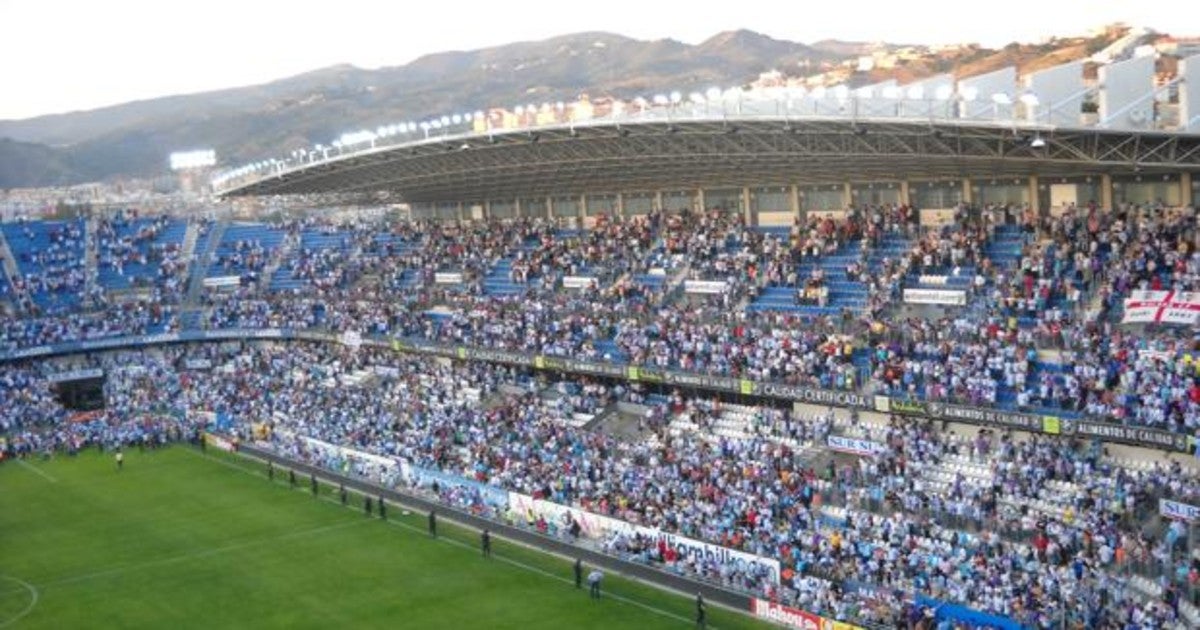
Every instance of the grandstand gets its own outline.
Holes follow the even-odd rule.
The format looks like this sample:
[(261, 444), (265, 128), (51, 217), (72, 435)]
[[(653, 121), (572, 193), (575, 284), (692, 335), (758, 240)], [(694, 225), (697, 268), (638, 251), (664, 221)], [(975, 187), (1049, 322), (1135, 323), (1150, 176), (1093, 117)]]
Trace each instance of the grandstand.
[[(1178, 128), (1132, 126), (1109, 110), (1095, 124), (1013, 111), (1010, 118), (972, 114), (966, 98), (946, 116), (787, 114), (765, 96), (737, 116), (658, 114), (436, 136), (220, 180), (225, 195), (381, 193), (407, 202), (388, 218), (333, 221), (318, 215), (274, 223), (110, 216), (3, 224), (8, 299), (16, 315), (2, 319), (0, 391), (19, 413), (0, 422), (10, 456), (99, 442), (132, 444), (199, 423), (260, 453), (435, 503), (632, 566), (660, 568), (731, 607), (888, 628), (923, 610), (970, 627), (1195, 627), (1200, 621), (1200, 566), (1194, 523), (1200, 519), (1200, 481), (1193, 457), (1200, 432), (1200, 357), (1197, 353), (1200, 269), (1194, 201), (1200, 193), (1200, 137)], [(78, 424), (50, 394), (49, 379), (79, 363), (114, 373), (110, 411)]]

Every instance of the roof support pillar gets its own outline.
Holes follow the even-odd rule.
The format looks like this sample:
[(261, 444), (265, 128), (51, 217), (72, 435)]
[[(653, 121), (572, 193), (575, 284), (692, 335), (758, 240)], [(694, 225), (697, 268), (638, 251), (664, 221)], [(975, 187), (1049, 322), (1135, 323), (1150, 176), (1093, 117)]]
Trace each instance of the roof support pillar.
[(789, 197), (790, 208), (794, 218), (794, 223), (798, 224), (802, 222), (804, 217), (803, 216), (799, 199), (799, 191), (797, 185), (794, 184), (790, 186)]

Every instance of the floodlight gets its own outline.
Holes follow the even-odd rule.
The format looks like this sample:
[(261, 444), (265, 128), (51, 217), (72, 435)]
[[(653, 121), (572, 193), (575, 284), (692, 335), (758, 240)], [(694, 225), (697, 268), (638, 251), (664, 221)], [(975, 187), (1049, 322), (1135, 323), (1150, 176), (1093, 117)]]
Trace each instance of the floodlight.
[(950, 99), (953, 94), (953, 87), (949, 85), (940, 85), (935, 92), (935, 98), (940, 101), (945, 101)]

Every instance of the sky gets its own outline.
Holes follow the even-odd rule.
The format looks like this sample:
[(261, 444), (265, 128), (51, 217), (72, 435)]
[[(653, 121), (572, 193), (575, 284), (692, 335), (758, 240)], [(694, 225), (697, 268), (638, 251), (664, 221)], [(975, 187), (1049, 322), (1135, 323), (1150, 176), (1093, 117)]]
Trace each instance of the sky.
[(1006, 0), (992, 3), (957, 0), (857, 0), (853, 3), (792, 0), (712, 0), (684, 2), (637, 0), (543, 3), (521, 2), (342, 0), (319, 2), (307, 0), (203, 0), (189, 3), (153, 0), (0, 0), (0, 120), (100, 107), (134, 100), (262, 83), (343, 62), (366, 68), (401, 65), (427, 53), (470, 49), (586, 31), (608, 31), (642, 39), (670, 38), (694, 44), (726, 29), (747, 28), (778, 38), (809, 43), (824, 39), (934, 44), (972, 42), (998, 47), (1013, 41), (1038, 41), (1053, 35), (1077, 35), (1094, 26), (1121, 21), (1179, 35), (1200, 36), (1200, 15), (1189, 0)]

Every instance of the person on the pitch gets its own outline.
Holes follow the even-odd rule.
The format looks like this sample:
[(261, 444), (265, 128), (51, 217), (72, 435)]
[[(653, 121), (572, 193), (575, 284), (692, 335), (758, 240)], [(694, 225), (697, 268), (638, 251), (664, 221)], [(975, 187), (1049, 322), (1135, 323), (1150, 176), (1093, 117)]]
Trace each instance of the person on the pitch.
[(290, 487), (295, 488), (297, 483), (295, 471), (289, 468), (289, 481)]
[(492, 550), (491, 549), (491, 537), (488, 528), (481, 531), (481, 549), (483, 557), (491, 557)]
[(268, 461), (267, 473), (269, 480), (273, 481), (274, 477), (274, 471), (273, 462)]
[(314, 497), (318, 495), (318, 483), (317, 479), (314, 474), (310, 474), (311, 490)]
[(378, 509), (379, 515), (381, 519), (386, 520), (387, 519), (386, 510), (386, 504), (383, 496), (380, 495), (377, 501), (378, 505)]
[(578, 590), (582, 588), (583, 569), (581, 559), (577, 558), (575, 562), (573, 567), (574, 571), (574, 576), (575, 586)]
[(589, 591), (590, 597), (594, 599), (599, 599), (601, 596), (601, 582), (603, 578), (603, 574), (598, 568), (593, 570), (588, 574)]
[(364, 516), (371, 516), (373, 511), (372, 500), (370, 497), (364, 494), (363, 498), (364, 500)]
[(343, 483), (342, 485), (339, 486), (339, 492), (341, 503), (343, 506), (347, 505), (348, 497), (346, 489)]
[(706, 619), (706, 605), (701, 593), (698, 592), (696, 598), (696, 628), (703, 629), (707, 628)]
[(437, 537), (437, 525), (436, 510), (431, 509), (428, 516), (428, 526), (429, 532), (432, 537)]
[(124, 458), (122, 450), (118, 448), (115, 455), (115, 459), (117, 466), (118, 470), (123, 470), (123, 462)]

